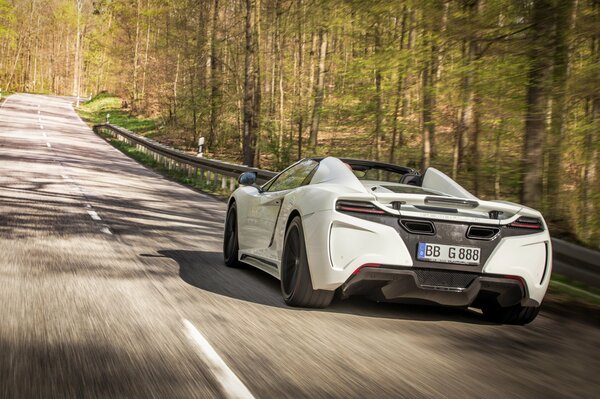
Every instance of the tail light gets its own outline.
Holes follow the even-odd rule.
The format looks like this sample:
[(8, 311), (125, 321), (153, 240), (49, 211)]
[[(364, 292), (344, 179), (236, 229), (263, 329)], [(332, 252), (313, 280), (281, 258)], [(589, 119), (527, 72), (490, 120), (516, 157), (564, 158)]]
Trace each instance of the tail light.
[(508, 224), (508, 227), (525, 229), (536, 230), (543, 230), (543, 226), (542, 222), (539, 218), (527, 217), (520, 217), (514, 222)]
[(364, 214), (385, 215), (386, 212), (378, 208), (370, 202), (358, 201), (347, 201), (338, 201), (336, 204), (336, 210), (340, 212), (347, 213), (360, 213)]

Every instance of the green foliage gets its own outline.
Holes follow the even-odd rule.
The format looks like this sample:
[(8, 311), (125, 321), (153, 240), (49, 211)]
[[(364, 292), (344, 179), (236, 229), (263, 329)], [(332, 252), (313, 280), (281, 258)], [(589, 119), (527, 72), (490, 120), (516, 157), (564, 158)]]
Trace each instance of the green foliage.
[(137, 133), (146, 133), (154, 131), (158, 128), (155, 120), (131, 115), (121, 107), (123, 102), (120, 98), (108, 93), (100, 93), (94, 97), (88, 102), (82, 104), (79, 110), (80, 115), (86, 120), (92, 124), (106, 123), (107, 119), (107, 114), (111, 115), (108, 119), (110, 123), (120, 126)]

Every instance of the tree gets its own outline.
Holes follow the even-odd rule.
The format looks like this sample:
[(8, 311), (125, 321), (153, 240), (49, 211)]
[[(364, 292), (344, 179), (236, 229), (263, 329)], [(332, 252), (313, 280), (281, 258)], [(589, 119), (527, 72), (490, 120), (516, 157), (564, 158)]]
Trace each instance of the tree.
[(254, 38), (255, 20), (255, 11), (256, 3), (252, 0), (246, 0), (245, 29), (246, 46), (245, 51), (244, 100), (244, 112), (243, 161), (247, 166), (254, 166), (255, 162), (256, 140), (256, 132), (260, 115), (260, 97), (258, 79), (258, 72), (255, 63), (255, 54), (257, 51), (257, 43)]
[(553, 14), (554, 6), (551, 0), (534, 0), (532, 12), (532, 27), (529, 38), (529, 60), (530, 66), (528, 72), (524, 140), (522, 160), (523, 176), (521, 191), (521, 200), (524, 204), (534, 207), (540, 207), (542, 196), (543, 160), (543, 152), (546, 135), (546, 128), (548, 85), (548, 78), (551, 65), (551, 57), (547, 49), (551, 47), (551, 41), (553, 29)]
[(317, 80), (314, 87), (314, 102), (312, 114), (312, 120), (309, 139), (309, 144), (313, 152), (316, 150), (319, 128), (324, 97), (324, 91), (326, 67), (325, 65), (326, 61), (328, 44), (328, 32), (324, 26), (319, 31), (319, 58), (317, 74)]

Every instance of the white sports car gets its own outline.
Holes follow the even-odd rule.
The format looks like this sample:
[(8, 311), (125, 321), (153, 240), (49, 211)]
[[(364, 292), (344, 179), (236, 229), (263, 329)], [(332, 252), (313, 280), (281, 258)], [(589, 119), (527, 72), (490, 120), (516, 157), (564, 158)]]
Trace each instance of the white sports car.
[(440, 171), (430, 167), (422, 176), (414, 169), (378, 162), (327, 157), (304, 159), (292, 165), (261, 186), (256, 185), (256, 174), (248, 171), (240, 176), (240, 186), (229, 199), (224, 241), (224, 258), (227, 266), (236, 266), (245, 263), (256, 267), (280, 279), (284, 300), (289, 305), (307, 307), (327, 307), (337, 291), (342, 299), (354, 295), (361, 295), (379, 301), (427, 303), (464, 307), (469, 306), (481, 308), (485, 317), (495, 322), (526, 325), (536, 317), (549, 283), (552, 263), (551, 241), (545, 221), (539, 212), (521, 205), (502, 201), (484, 201), (477, 198)]

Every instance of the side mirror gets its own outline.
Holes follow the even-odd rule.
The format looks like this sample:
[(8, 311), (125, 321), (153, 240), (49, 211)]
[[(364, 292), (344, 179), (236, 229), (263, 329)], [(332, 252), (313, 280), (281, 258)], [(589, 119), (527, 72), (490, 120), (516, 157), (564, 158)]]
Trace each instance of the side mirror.
[(255, 184), (256, 182), (257, 177), (257, 173), (255, 172), (244, 172), (239, 176), (238, 181), (240, 185), (247, 186), (251, 186)]

